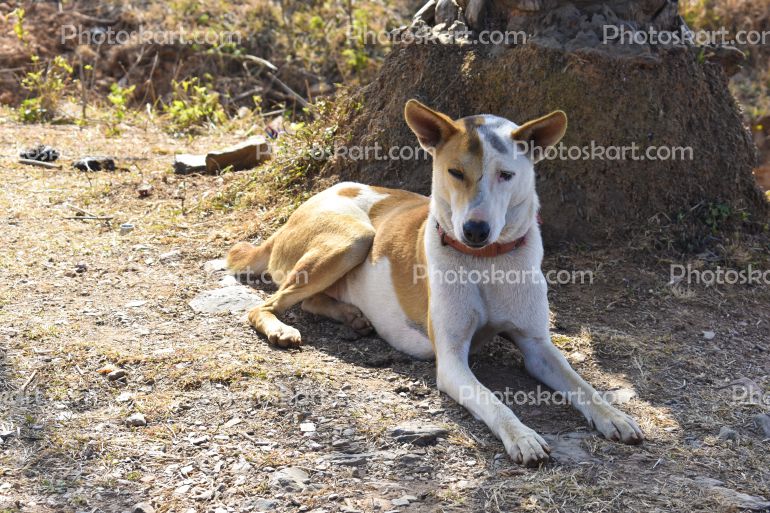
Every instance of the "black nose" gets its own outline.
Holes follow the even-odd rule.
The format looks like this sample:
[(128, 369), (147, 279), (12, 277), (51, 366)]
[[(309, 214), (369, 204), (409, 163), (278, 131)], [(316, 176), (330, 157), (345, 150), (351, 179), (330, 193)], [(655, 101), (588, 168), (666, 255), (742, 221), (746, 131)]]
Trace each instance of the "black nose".
[(482, 246), (486, 241), (490, 232), (490, 227), (488, 223), (484, 221), (478, 221), (471, 220), (463, 224), (463, 235), (467, 242), (474, 246)]

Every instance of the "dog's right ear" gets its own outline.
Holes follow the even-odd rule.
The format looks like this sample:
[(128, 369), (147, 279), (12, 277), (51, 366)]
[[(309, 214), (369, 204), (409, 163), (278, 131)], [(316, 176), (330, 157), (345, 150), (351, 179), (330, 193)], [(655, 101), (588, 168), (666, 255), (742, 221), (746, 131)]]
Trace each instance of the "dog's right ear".
[(406, 122), (410, 128), (415, 134), (422, 148), (423, 148), (431, 154), (452, 136), (459, 131), (453, 120), (448, 116), (444, 114), (433, 110), (414, 99), (410, 99), (405, 105), (404, 114)]

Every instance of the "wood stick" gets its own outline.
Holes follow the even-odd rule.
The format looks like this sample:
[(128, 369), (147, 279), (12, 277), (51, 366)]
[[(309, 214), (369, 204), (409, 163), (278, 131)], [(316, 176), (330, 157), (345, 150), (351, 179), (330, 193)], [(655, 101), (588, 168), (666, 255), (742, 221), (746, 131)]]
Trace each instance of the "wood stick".
[(297, 100), (297, 102), (305, 108), (312, 110), (311, 104), (306, 101), (302, 96), (297, 93), (273, 74), (272, 72), (266, 71), (266, 75), (288, 94)]
[(38, 374), (38, 369), (35, 369), (32, 374), (27, 380), (24, 384), (21, 389), (21, 393), (23, 394)]
[(114, 218), (111, 216), (87, 216), (83, 215), (85, 216), (73, 216), (63, 217), (63, 219), (72, 220), (111, 220)]
[(62, 167), (61, 165), (52, 163), (33, 160), (20, 158), (18, 161), (19, 163), (29, 165), (40, 167), (48, 168), (61, 169)]

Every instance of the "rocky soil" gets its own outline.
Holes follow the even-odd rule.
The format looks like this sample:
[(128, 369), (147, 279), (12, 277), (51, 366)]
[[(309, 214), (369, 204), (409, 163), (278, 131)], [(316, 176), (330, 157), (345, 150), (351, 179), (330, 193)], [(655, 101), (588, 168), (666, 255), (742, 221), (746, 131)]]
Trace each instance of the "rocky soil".
[[(0, 213), (0, 512), (275, 512), (658, 511), (734, 511), (770, 509), (769, 434), (762, 427), (767, 404), (736, 400), (747, 390), (766, 401), (770, 383), (770, 289), (767, 285), (707, 287), (670, 282), (670, 263), (714, 267), (707, 254), (680, 262), (627, 247), (588, 251), (577, 247), (547, 254), (545, 269), (591, 269), (595, 282), (551, 287), (554, 339), (575, 367), (599, 389), (613, 391), (613, 399), (637, 418), (648, 440), (640, 447), (621, 446), (598, 437), (573, 410), (563, 405), (515, 405), (524, 422), (547, 436), (554, 447), (553, 461), (539, 469), (522, 469), (509, 461), (500, 442), (459, 406), (435, 390), (434, 363), (415, 361), (393, 350), (377, 336), (361, 338), (340, 326), (294, 309), (287, 318), (302, 331), (306, 345), (295, 352), (271, 348), (241, 320), (243, 309), (270, 293), (236, 284), (216, 262), (231, 244), (249, 234), (267, 235), (264, 209), (220, 212), (206, 202), (222, 193), (235, 177), (175, 176), (170, 171), (173, 154), (226, 145), (221, 138), (175, 140), (152, 130), (129, 129), (117, 139), (105, 139), (95, 128), (20, 126), (4, 118), (0, 132)], [(472, 359), (473, 368), (493, 390), (536, 392), (538, 384), (526, 375), (516, 349), (497, 340)], [(15, 163), (19, 148), (50, 142), (61, 150), (64, 169), (40, 169)], [(69, 168), (68, 161), (88, 153), (115, 155), (118, 170), (86, 173)], [(745, 242), (732, 266), (768, 265), (766, 244)], [(73, 205), (110, 220), (77, 220)], [(136, 187), (149, 183), (153, 192), (141, 198)], [(119, 226), (128, 221), (136, 229), (121, 235)]]

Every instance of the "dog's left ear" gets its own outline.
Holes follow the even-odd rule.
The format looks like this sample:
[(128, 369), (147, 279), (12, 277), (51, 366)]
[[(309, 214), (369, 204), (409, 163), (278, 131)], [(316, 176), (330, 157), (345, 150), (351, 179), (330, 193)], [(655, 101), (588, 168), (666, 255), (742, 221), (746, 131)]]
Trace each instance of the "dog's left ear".
[(515, 141), (525, 143), (527, 153), (532, 157), (535, 162), (541, 160), (545, 149), (556, 144), (561, 140), (565, 133), (567, 128), (567, 116), (563, 111), (557, 110), (543, 117), (530, 121), (513, 131), (511, 135)]

